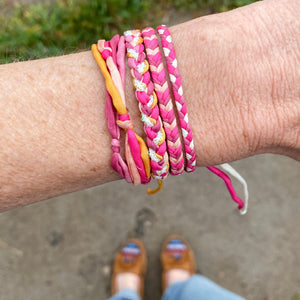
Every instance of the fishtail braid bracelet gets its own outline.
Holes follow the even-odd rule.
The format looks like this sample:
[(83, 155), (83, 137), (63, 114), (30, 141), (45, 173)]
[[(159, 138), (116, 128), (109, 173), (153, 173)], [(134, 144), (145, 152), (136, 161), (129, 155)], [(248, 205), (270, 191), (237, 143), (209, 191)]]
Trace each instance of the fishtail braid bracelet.
[(163, 49), (166, 60), (174, 97), (178, 113), (184, 144), (185, 153), (186, 159), (186, 165), (185, 169), (187, 172), (191, 172), (195, 171), (196, 167), (196, 157), (194, 147), (193, 136), (191, 128), (189, 122), (188, 114), (185, 100), (183, 95), (183, 91), (181, 83), (181, 78), (179, 72), (176, 56), (170, 33), (166, 25), (161, 25), (156, 28), (160, 36)]
[(154, 87), (158, 101), (160, 111), (160, 115), (162, 119), (166, 136), (170, 165), (170, 173), (173, 175), (177, 175), (182, 174), (184, 167), (184, 160), (182, 150), (182, 146), (177, 124), (177, 122), (174, 111), (171, 97), (161, 54), (158, 41), (155, 30), (149, 27), (142, 30), (142, 35), (149, 64), (151, 76), (154, 83)]
[(135, 93), (136, 97), (139, 102), (139, 108), (142, 116), (142, 120), (144, 123), (144, 130), (147, 136), (147, 142), (151, 164), (151, 168), (154, 179), (158, 180), (161, 188), (162, 184), (161, 180), (165, 178), (168, 174), (169, 166), (167, 148), (166, 150), (165, 133), (162, 124), (157, 103), (157, 98), (154, 90), (154, 86), (149, 73), (149, 67), (144, 50), (143, 39), (139, 30), (129, 30), (124, 33), (127, 51), (128, 60), (128, 64), (131, 69), (131, 74), (133, 78), (133, 84), (136, 90)]

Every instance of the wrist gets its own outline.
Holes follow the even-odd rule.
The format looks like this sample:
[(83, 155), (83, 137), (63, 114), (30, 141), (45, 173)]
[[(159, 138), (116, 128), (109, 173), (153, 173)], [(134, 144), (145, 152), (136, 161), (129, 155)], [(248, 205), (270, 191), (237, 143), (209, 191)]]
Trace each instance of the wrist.
[(299, 19), (300, 11), (299, 4), (292, 0), (287, 1), (265, 1), (258, 4), (255, 10), (250, 7), (242, 11), (245, 18), (245, 22), (249, 24), (252, 21), (254, 33), (258, 42), (256, 58), (256, 72), (252, 72), (249, 82), (255, 82), (255, 78), (258, 85), (264, 88), (261, 90), (260, 97), (256, 98), (257, 113), (255, 113), (255, 121), (262, 129), (260, 141), (260, 147), (257, 148), (257, 153), (266, 153), (268, 152), (287, 155), (300, 160), (300, 142), (299, 137), (300, 133), (299, 129), (300, 123), (300, 75), (299, 71), (300, 63), (300, 24)]
[[(279, 13), (273, 12), (269, 20), (266, 15), (269, 10), (269, 6), (275, 1), (269, 1), (256, 4), (222, 14), (207, 16), (172, 28), (173, 38), (178, 59), (189, 116), (195, 139), (195, 145), (198, 165), (211, 165), (239, 159), (260, 153), (273, 152), (289, 155), (288, 151), (297, 149), (297, 140), (299, 121), (299, 98), (300, 92), (295, 86), (295, 82), (299, 82), (299, 75), (296, 70), (299, 65), (299, 60), (294, 62), (294, 66), (290, 69), (291, 61), (288, 54), (284, 56), (286, 43), (295, 38), (295, 33), (290, 31), (283, 35), (285, 29)], [(276, 24), (276, 35), (286, 39), (274, 38), (270, 34), (268, 26), (272, 27), (272, 19)], [(294, 50), (298, 49), (295, 44), (289, 46)], [(293, 97), (294, 101), (286, 101)], [(274, 49), (270, 54), (270, 47)], [(293, 76), (290, 74), (293, 69)]]
[(245, 100), (247, 84), (245, 84), (246, 70), (241, 70), (239, 49), (244, 46), (242, 41), (236, 38), (242, 21), (239, 15), (231, 13), (207, 16), (175, 27), (173, 34), (175, 47), (178, 58), (179, 69), (182, 75), (182, 82), (191, 125), (194, 136), (198, 166), (213, 165), (239, 159), (254, 154), (253, 145), (256, 133), (253, 126), (252, 116), (249, 112), (249, 102)]

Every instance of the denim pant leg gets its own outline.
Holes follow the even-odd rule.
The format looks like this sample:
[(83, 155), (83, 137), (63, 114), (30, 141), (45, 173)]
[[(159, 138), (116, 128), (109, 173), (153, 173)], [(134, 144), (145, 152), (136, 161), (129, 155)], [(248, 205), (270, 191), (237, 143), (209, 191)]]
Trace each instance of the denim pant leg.
[(133, 290), (127, 289), (123, 289), (125, 290), (122, 290), (116, 294), (114, 295), (110, 298), (107, 300), (141, 300), (140, 296)]
[(185, 281), (175, 283), (168, 287), (165, 292), (163, 296), (163, 300), (245, 300), (245, 299), (219, 286), (207, 278), (200, 275), (194, 275), (189, 279)]

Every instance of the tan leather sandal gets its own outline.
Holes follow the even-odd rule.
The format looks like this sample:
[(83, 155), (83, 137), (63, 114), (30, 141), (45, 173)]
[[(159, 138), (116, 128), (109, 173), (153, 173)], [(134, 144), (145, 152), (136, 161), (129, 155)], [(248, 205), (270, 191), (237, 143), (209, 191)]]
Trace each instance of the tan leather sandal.
[(112, 295), (117, 294), (116, 278), (118, 274), (123, 273), (133, 273), (139, 276), (140, 280), (139, 289), (139, 295), (143, 300), (144, 292), (144, 280), (146, 272), (147, 262), (146, 250), (143, 244), (139, 239), (131, 238), (126, 241), (117, 253), (115, 257), (113, 269), (112, 284)]
[(194, 275), (196, 271), (196, 265), (194, 255), (192, 250), (188, 242), (182, 237), (174, 234), (169, 236), (164, 242), (161, 253), (162, 275), (162, 287), (163, 293), (167, 287), (167, 272), (173, 269), (180, 269), (188, 271), (192, 275)]

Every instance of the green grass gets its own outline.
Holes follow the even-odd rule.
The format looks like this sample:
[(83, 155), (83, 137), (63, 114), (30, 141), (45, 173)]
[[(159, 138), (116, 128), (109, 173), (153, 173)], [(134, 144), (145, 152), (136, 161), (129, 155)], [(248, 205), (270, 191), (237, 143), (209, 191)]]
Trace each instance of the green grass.
[(294, 294), (291, 300), (300, 300), (300, 293), (295, 293), (297, 294)]
[(0, 15), (0, 63), (40, 58), (65, 54), (87, 49), (99, 38), (109, 39), (115, 34), (130, 28), (141, 28), (148, 25), (158, 25), (169, 8), (173, 7), (180, 13), (188, 13), (193, 12), (193, 17), (204, 13), (224, 11), (254, 2), (254, 0), (160, 0), (60, 0), (55, 2), (26, 5), (19, 4), (9, 9), (0, 3), (0, 11), (5, 12)]

